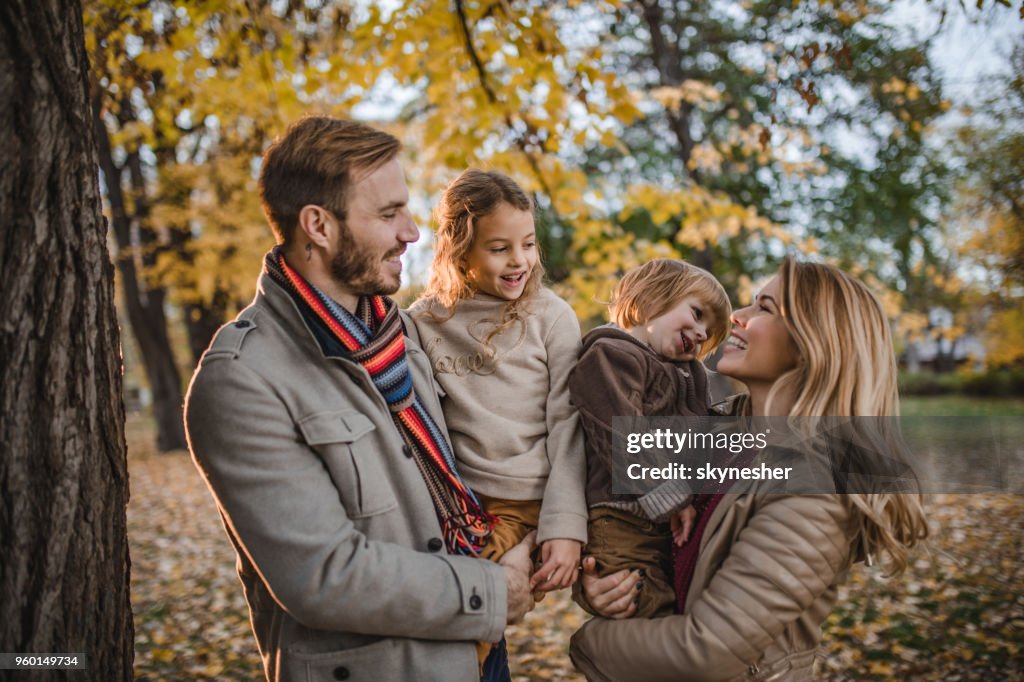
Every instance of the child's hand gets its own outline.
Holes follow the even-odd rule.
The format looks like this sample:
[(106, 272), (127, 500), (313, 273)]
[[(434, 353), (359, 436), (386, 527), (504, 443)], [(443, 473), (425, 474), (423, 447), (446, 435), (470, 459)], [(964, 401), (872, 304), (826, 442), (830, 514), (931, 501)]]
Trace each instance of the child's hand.
[(576, 540), (564, 539), (550, 539), (541, 544), (541, 553), (542, 565), (536, 570), (531, 578), (531, 588), (536, 592), (546, 592), (569, 587), (575, 583), (579, 567), (582, 544)]
[(687, 542), (696, 519), (697, 513), (693, 505), (689, 505), (671, 517), (670, 523), (674, 545), (681, 547)]

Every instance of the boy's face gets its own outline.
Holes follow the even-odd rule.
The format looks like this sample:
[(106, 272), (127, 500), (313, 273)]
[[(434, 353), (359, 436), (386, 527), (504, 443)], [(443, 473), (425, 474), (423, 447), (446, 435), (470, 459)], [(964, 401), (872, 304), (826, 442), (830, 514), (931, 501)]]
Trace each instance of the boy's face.
[(665, 313), (629, 330), (633, 336), (646, 343), (657, 353), (668, 360), (677, 361), (689, 361), (695, 359), (700, 353), (701, 346), (707, 339), (707, 330), (712, 321), (712, 313), (709, 306), (697, 296), (689, 295), (681, 299)]

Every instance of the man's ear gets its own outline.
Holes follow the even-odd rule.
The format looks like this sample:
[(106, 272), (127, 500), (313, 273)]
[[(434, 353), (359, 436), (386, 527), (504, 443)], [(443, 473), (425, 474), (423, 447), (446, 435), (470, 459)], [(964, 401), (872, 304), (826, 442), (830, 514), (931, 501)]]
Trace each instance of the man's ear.
[(300, 232), (298, 236), (319, 247), (326, 248), (332, 241), (336, 227), (334, 218), (327, 210), (320, 206), (309, 204), (301, 208), (298, 218), (298, 227)]

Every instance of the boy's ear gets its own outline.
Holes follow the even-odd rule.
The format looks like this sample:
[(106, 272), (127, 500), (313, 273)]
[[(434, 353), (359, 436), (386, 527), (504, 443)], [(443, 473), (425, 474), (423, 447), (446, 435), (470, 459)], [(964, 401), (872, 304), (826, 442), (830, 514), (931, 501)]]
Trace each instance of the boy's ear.
[(336, 220), (332, 214), (322, 207), (309, 203), (300, 210), (298, 222), (298, 228), (307, 241), (319, 247), (324, 248), (331, 244), (337, 227)]

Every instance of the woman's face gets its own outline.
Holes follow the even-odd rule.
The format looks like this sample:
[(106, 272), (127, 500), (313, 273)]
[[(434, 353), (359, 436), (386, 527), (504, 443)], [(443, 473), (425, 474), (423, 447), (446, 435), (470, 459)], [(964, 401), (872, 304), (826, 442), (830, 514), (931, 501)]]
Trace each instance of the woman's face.
[(724, 346), (723, 355), (718, 364), (717, 371), (740, 381), (750, 388), (769, 387), (783, 374), (796, 367), (799, 361), (799, 352), (787, 329), (780, 312), (781, 295), (779, 279), (777, 275), (759, 292), (752, 305), (735, 311), (732, 316), (734, 326)]

